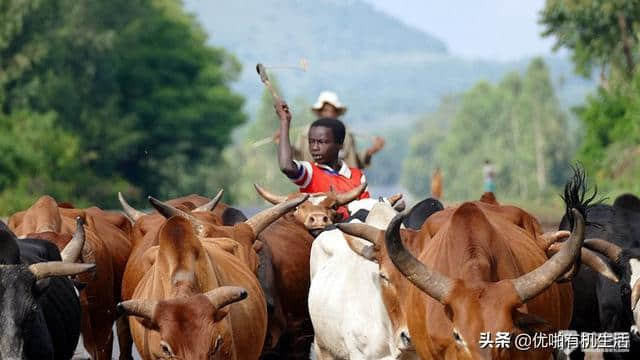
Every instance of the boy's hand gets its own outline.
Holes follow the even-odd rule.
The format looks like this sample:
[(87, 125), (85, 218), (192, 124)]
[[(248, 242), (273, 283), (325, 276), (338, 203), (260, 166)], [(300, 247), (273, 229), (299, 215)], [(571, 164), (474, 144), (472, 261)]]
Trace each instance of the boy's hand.
[(283, 101), (279, 101), (275, 106), (276, 113), (282, 122), (285, 122), (290, 123), (292, 117), (287, 104)]

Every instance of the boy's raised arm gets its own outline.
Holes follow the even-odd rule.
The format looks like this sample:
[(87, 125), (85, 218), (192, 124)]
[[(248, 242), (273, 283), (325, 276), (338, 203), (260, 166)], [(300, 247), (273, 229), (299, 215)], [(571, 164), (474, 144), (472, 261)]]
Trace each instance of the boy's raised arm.
[(275, 106), (276, 112), (280, 119), (280, 140), (278, 146), (278, 159), (280, 170), (290, 178), (295, 178), (298, 174), (299, 170), (297, 165), (293, 162), (292, 153), (289, 136), (291, 118), (292, 117), (287, 104), (281, 101)]

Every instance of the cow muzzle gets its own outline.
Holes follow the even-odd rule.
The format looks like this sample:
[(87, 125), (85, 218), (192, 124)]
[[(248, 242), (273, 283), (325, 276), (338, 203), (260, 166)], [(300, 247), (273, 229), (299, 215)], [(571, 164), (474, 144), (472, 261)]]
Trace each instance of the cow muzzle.
[(327, 226), (332, 224), (332, 221), (326, 213), (319, 212), (317, 213), (312, 213), (307, 215), (304, 222), (304, 226), (311, 232), (316, 231), (322, 231)]

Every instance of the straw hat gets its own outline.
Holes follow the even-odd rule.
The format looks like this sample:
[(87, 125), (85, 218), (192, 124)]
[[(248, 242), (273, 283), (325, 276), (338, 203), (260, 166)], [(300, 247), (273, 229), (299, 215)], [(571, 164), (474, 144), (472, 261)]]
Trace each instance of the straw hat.
[(339, 100), (337, 94), (331, 91), (322, 91), (319, 96), (316, 102), (312, 107), (313, 112), (318, 112), (321, 110), (325, 103), (331, 104), (336, 108), (339, 115), (344, 114), (347, 110), (346, 106), (343, 105)]

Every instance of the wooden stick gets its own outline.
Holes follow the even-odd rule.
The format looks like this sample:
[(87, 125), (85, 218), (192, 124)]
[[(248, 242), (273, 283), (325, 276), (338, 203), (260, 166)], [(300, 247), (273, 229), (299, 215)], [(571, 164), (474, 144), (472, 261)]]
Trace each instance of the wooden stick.
[(273, 88), (270, 82), (264, 66), (260, 63), (259, 62), (256, 66), (257, 73), (259, 74), (261, 80), (267, 87), (271, 93), (274, 100), (274, 105), (276, 105), (280, 103), (281, 102), (281, 98)]

